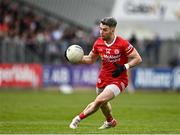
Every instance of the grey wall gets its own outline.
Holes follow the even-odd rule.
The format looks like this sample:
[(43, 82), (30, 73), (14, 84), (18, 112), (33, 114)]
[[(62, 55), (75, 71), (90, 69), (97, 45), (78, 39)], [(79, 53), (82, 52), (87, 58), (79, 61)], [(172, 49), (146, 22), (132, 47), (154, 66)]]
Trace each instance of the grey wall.
[(92, 27), (96, 19), (99, 19), (110, 15), (111, 13), (114, 2), (114, 0), (22, 0), (29, 3), (30, 3), (39, 7), (45, 9), (62, 17), (75, 21), (77, 23), (87, 27)]

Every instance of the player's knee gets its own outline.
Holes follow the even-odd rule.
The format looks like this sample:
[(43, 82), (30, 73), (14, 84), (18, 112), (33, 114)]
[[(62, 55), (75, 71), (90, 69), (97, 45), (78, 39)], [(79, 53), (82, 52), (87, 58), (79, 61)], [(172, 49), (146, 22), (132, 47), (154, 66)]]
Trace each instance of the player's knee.
[(96, 106), (100, 107), (101, 106), (103, 105), (105, 101), (102, 99), (96, 99), (95, 102)]
[(106, 102), (102, 104), (101, 107), (101, 108), (105, 108), (107, 106), (107, 102)]

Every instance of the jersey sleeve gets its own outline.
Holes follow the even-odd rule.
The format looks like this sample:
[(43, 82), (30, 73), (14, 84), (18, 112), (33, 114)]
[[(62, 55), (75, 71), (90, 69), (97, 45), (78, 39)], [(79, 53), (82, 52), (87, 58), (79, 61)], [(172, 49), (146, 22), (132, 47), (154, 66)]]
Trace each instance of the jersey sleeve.
[(130, 55), (134, 49), (134, 48), (129, 42), (125, 40), (123, 44), (124, 46), (124, 52), (126, 56)]
[(93, 46), (92, 51), (94, 54), (98, 54), (97, 43), (96, 41)]

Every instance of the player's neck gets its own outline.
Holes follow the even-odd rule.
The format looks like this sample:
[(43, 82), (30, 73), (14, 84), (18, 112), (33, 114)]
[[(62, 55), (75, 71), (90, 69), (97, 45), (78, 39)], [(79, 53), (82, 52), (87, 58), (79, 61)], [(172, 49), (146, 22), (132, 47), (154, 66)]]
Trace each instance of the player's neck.
[(112, 40), (108, 43), (105, 41), (104, 40), (105, 45), (109, 47), (109, 46), (113, 45), (115, 41), (117, 36), (115, 34), (113, 39), (112, 37)]
[(105, 41), (107, 44), (111, 44), (114, 40), (115, 36), (114, 33), (110, 38)]

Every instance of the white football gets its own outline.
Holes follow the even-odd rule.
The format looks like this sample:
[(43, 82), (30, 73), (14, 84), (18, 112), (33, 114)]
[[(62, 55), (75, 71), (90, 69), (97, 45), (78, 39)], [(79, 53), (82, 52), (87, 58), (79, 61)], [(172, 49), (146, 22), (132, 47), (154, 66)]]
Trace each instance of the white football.
[(71, 63), (77, 64), (78, 63), (82, 60), (84, 53), (83, 49), (78, 45), (72, 45), (68, 47), (66, 51), (66, 55), (68, 59)]

